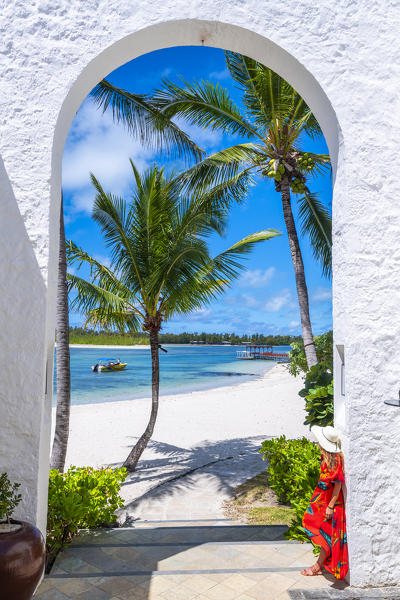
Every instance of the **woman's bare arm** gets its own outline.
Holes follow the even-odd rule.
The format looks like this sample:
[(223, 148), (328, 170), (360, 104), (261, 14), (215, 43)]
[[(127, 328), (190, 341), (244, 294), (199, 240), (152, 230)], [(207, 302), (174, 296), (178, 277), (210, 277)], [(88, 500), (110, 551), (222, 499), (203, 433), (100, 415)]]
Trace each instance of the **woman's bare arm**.
[(335, 503), (336, 503), (340, 493), (342, 484), (340, 482), (336, 482), (338, 483), (335, 483), (331, 499), (327, 507), (326, 512), (326, 516), (331, 519), (333, 515), (333, 511)]

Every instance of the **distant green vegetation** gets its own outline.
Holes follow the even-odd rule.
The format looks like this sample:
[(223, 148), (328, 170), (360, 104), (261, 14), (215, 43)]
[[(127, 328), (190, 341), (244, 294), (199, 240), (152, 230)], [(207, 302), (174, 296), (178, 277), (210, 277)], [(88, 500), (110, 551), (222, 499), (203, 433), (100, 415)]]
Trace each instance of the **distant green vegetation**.
[(149, 345), (149, 339), (147, 335), (139, 336), (134, 336), (126, 334), (122, 334), (111, 332), (95, 332), (91, 330), (86, 330), (76, 327), (70, 327), (70, 338), (69, 340), (70, 344), (80, 344), (103, 345), (134, 345), (136, 344)]
[[(220, 344), (227, 342), (234, 344), (242, 344), (249, 341), (253, 343), (264, 344), (270, 344), (275, 346), (284, 345), (289, 345), (294, 342), (299, 342), (302, 338), (287, 335), (265, 336), (260, 334), (246, 335), (239, 336), (233, 333), (200, 333), (196, 332), (192, 333), (185, 332), (180, 334), (166, 333), (159, 335), (160, 342), (166, 344), (188, 344), (192, 342), (201, 342), (205, 344)], [(70, 344), (120, 345), (149, 344), (149, 338), (147, 334), (139, 335), (132, 335), (113, 332), (99, 331), (77, 327), (70, 327)]]

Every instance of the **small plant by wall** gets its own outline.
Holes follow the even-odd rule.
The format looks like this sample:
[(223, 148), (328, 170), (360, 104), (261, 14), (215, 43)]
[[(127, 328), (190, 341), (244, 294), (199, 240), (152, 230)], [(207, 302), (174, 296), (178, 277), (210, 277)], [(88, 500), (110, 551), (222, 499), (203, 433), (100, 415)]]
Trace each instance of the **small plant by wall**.
[(49, 482), (48, 511), (46, 553), (46, 573), (49, 571), (59, 551), (70, 543), (80, 529), (95, 528), (114, 523), (116, 519), (115, 511), (123, 505), (123, 501), (119, 494), (121, 485), (126, 478), (127, 472), (125, 468), (109, 468), (97, 470), (90, 467), (78, 468), (71, 466), (65, 474), (54, 469), (50, 471)]
[(17, 492), (20, 487), (19, 483), (12, 483), (8, 477), (7, 473), (2, 473), (0, 476), (0, 523), (5, 520), (8, 524), (10, 522), (10, 518), (12, 514), (15, 509), (20, 503), (22, 498), (21, 494), (17, 493)]

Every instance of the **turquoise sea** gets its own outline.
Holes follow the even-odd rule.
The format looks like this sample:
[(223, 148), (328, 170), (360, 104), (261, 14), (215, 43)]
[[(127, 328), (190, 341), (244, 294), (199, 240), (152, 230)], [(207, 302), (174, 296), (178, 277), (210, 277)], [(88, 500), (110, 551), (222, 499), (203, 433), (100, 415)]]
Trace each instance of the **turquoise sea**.
[[(108, 402), (147, 397), (151, 396), (151, 361), (149, 348), (137, 349), (128, 347), (121, 349), (81, 348), (71, 348), (71, 382), (72, 404), (82, 404)], [(260, 377), (276, 364), (272, 361), (253, 360), (249, 361), (236, 359), (236, 351), (245, 349), (237, 346), (232, 347), (181, 345), (164, 345), (168, 353), (160, 352), (160, 394), (175, 394), (230, 385)], [(122, 372), (92, 373), (91, 365), (96, 364), (99, 359), (118, 358), (129, 365)], [(288, 352), (290, 347), (283, 346), (274, 348), (275, 352)]]

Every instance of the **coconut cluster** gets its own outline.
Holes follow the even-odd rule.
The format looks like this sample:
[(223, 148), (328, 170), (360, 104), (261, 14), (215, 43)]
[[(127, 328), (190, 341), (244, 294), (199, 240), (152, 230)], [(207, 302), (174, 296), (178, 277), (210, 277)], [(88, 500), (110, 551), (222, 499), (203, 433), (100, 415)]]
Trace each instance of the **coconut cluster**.
[[(268, 168), (262, 171), (262, 174), (265, 175), (279, 183), (282, 179), (285, 172), (285, 165), (278, 159), (270, 159)], [(306, 189), (305, 178), (297, 170), (297, 176), (292, 173), (288, 174), (290, 182), (289, 184), (292, 192), (299, 194), (304, 193)], [(310, 171), (314, 168), (315, 164), (312, 158), (306, 153), (298, 159), (298, 166), (303, 170)]]
[(269, 168), (269, 172), (268, 170), (267, 176), (274, 179), (279, 182), (279, 180), (280, 182), (285, 171), (285, 168), (283, 164), (279, 162), (272, 158), (269, 162), (270, 167)]
[(308, 153), (304, 153), (298, 160), (298, 164), (299, 168), (307, 172), (308, 172), (312, 171), (315, 166), (315, 164), (314, 160), (310, 157)]
[(306, 188), (305, 184), (303, 180), (297, 177), (295, 177), (290, 183), (290, 187), (293, 193), (297, 193), (299, 194), (304, 193)]

